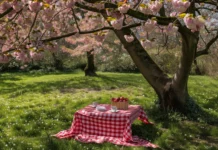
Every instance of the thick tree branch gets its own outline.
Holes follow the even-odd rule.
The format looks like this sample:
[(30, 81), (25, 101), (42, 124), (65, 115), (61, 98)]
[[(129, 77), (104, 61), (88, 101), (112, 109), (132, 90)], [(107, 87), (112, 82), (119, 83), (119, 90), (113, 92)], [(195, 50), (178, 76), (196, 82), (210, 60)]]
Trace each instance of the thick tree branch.
[[(43, 43), (52, 41), (57, 40), (68, 37), (72, 36), (78, 33), (79, 34), (88, 34), (97, 32), (105, 30), (114, 30), (114, 28), (112, 27), (104, 27), (97, 29), (88, 31), (84, 31), (76, 32), (76, 31), (74, 32), (59, 36), (55, 37), (54, 37), (47, 39), (42, 40)], [(140, 23), (135, 23), (137, 24), (127, 25), (129, 26), (125, 26), (121, 29), (128, 29), (139, 26), (142, 24)]]
[(101, 11), (98, 9), (93, 7), (87, 6), (83, 4), (77, 2), (75, 5), (76, 6), (83, 9), (94, 12), (100, 13)]
[(44, 43), (52, 41), (57, 40), (68, 37), (72, 36), (78, 33), (79, 32), (74, 31), (76, 32), (73, 32), (59, 36), (46, 39), (40, 40)]
[[(177, 19), (174, 17), (163, 17), (152, 15), (143, 14), (143, 13), (132, 9), (128, 9), (130, 10), (127, 13), (127, 15), (131, 16), (137, 19), (147, 21), (147, 20), (153, 18), (154, 16), (157, 20), (157, 23), (160, 25), (168, 25), (168, 24), (173, 22), (176, 23)], [(96, 8), (95, 8), (81, 4), (82, 3), (76, 3), (76, 6), (81, 8), (87, 10), (99, 13), (105, 12), (105, 10), (99, 10)], [(116, 4), (110, 3), (105, 3), (105, 8), (111, 8), (116, 9), (118, 6)]]
[[(63, 8), (65, 9), (62, 9), (52, 16), (52, 18), (48, 21), (50, 22), (61, 12), (65, 10), (67, 8)], [(41, 40), (46, 33), (47, 31), (46, 29), (41, 35), (39, 39)]]
[(0, 18), (2, 18), (13, 10), (12, 6), (11, 8), (10, 8), (4, 12), (5, 13), (0, 14)]
[[(143, 14), (142, 12), (131, 9), (129, 9), (129, 11), (127, 13), (128, 15), (133, 17), (137, 19), (143, 20), (145, 21), (154, 17), (157, 19), (157, 23), (161, 25), (167, 25), (172, 22), (175, 22), (176, 20), (176, 18), (174, 17), (163, 17), (152, 15)], [(117, 8), (118, 6), (114, 4), (110, 3), (105, 3), (105, 8)]]
[[(63, 38), (69, 37), (77, 34), (88, 34), (97, 32), (105, 30), (114, 30), (114, 28), (112, 27), (103, 27), (98, 29), (87, 31), (83, 31), (77, 32), (77, 31), (62, 35), (46, 39), (40, 40), (42, 43), (52, 42), (51, 41), (59, 40)], [(123, 27), (122, 29), (128, 29), (139, 26), (142, 24), (140, 23), (137, 23), (129, 25)], [(12, 48), (4, 52), (1, 52), (0, 55), (3, 54), (9, 53), (10, 52), (14, 52), (12, 51), (16, 50), (16, 48)]]
[(217, 35), (208, 42), (205, 49), (197, 52), (196, 53), (195, 59), (196, 58), (203, 55), (209, 54), (209, 49), (214, 43), (218, 38), (218, 32)]

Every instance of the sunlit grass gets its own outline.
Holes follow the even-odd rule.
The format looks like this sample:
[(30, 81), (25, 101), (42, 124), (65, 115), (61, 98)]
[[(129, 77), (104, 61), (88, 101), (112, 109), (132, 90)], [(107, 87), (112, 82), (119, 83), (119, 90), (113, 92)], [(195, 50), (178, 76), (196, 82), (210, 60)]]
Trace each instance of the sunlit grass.
[(165, 114), (159, 111), (155, 105), (156, 96), (153, 90), (143, 78), (140, 74), (122, 73), (104, 73), (98, 72), (99, 77), (85, 77), (82, 72), (72, 73), (36, 74), (24, 73), (6, 73), (0, 75), (0, 150), (15, 149), (15, 150), (34, 149), (66, 150), (75, 149), (101, 149), (105, 150), (118, 149), (135, 149), (139, 150), (145, 148), (136, 148), (116, 146), (108, 143), (102, 144), (85, 144), (77, 142), (73, 140), (58, 140), (49, 136), (63, 130), (69, 128), (72, 122), (73, 114), (79, 109), (95, 101), (99, 103), (109, 103), (112, 97), (124, 96), (130, 99), (131, 104), (139, 104), (145, 109), (150, 119), (156, 125), (145, 125), (136, 120), (132, 126), (133, 133), (158, 145), (164, 149), (218, 149), (218, 125), (216, 121), (218, 117), (218, 80), (214, 78), (202, 76), (191, 76), (189, 82), (189, 93), (208, 114), (208, 118), (214, 119), (216, 123), (208, 124), (204, 118), (200, 118), (198, 122), (190, 120), (178, 113), (173, 113)]

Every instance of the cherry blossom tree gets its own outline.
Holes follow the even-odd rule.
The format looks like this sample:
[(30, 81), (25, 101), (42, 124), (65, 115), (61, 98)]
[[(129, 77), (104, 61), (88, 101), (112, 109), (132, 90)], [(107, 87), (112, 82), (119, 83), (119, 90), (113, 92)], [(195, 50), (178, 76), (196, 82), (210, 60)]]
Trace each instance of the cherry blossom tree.
[[(106, 34), (106, 32), (101, 32), (90, 35), (79, 35), (75, 38), (76, 37), (72, 37), (66, 38), (66, 41), (75, 47), (73, 50), (70, 48), (68, 48), (65, 46), (62, 47), (63, 51), (68, 53), (73, 56), (78, 56), (86, 54), (87, 59), (87, 63), (85, 69), (84, 67), (85, 76), (97, 76), (96, 71), (94, 60), (95, 53), (98, 53), (99, 51), (99, 47), (101, 47), (105, 36)], [(99, 34), (101, 35), (98, 35)]]
[[(109, 30), (113, 30), (116, 35), (119, 39), (144, 77), (153, 88), (157, 94), (160, 106), (163, 110), (172, 109), (187, 113), (187, 107), (190, 103), (190, 97), (188, 91), (188, 79), (192, 64), (195, 58), (208, 53), (211, 46), (218, 38), (217, 26), (211, 22), (216, 18), (218, 10), (217, 7), (217, 0), (154, 0), (77, 0), (65, 0), (61, 1), (55, 0), (9, 0), (11, 1), (2, 0), (0, 6), (0, 41), (1, 51), (0, 62), (4, 63), (8, 61), (13, 57), (23, 62), (42, 54), (43, 50), (52, 49), (53, 41), (67, 37), (85, 34), (91, 34)], [(155, 45), (149, 36), (153, 33), (159, 33), (160, 35), (175, 36), (175, 34), (180, 34), (181, 54), (181, 59), (177, 71), (172, 78), (170, 77), (160, 69), (158, 65), (152, 60), (147, 51), (147, 49)], [(211, 35), (211, 39), (201, 47), (198, 47), (199, 39), (202, 32), (206, 32)], [(137, 35), (136, 30), (144, 33), (144, 37)], [(96, 13), (95, 17), (89, 15), (89, 13)]]
[[(74, 50), (72, 51), (68, 49), (68, 50), (65, 48), (62, 49), (74, 56), (79, 55), (86, 53), (87, 57), (87, 62), (86, 66), (84, 70), (85, 74), (85, 76), (96, 76), (94, 60), (94, 53), (97, 52), (98, 47), (102, 47), (101, 46), (107, 33), (107, 31), (104, 31), (100, 32), (96, 32), (92, 34), (86, 35), (79, 35), (68, 38), (66, 38), (66, 41), (71, 44), (76, 46)], [(77, 21), (76, 20), (76, 24), (79, 30), (84, 30), (91, 27), (87, 27), (87, 22), (91, 21), (90, 20), (89, 18), (93, 18), (92, 21), (94, 20), (94, 22), (92, 22), (92, 28), (95, 28), (99, 26), (99, 22), (101, 21), (99, 17), (96, 13), (88, 12), (79, 18), (74, 14), (75, 17)], [(88, 19), (86, 18), (87, 16), (88, 18)], [(80, 25), (77, 24), (79, 23)]]

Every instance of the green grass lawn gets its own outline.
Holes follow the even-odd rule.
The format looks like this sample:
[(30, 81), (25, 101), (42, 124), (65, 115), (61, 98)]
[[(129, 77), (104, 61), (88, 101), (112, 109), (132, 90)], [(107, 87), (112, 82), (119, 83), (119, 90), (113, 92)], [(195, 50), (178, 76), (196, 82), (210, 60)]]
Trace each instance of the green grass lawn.
[[(5, 73), (0, 75), (0, 150), (25, 150), (29, 149), (38, 150), (46, 149), (55, 150), (67, 150), (74, 149), (82, 150), (101, 149), (105, 150), (132, 149), (137, 150), (145, 148), (140, 147), (127, 147), (117, 146), (108, 143), (102, 144), (85, 144), (77, 142), (73, 140), (58, 140), (49, 136), (63, 130), (69, 128), (72, 122), (73, 114), (79, 109), (96, 101), (99, 103), (109, 103), (112, 97), (124, 96), (129, 98), (131, 104), (138, 104), (142, 106), (148, 115), (150, 120), (156, 125), (145, 125), (136, 120), (132, 126), (133, 134), (157, 144), (163, 149), (182, 149), (191, 150), (218, 149), (218, 82), (216, 78), (201, 76), (191, 76), (189, 82), (189, 92), (192, 97), (201, 107), (208, 114), (207, 118), (203, 117), (199, 117), (198, 121), (193, 121), (177, 113), (170, 113), (166, 114), (159, 111), (155, 104), (157, 97), (152, 89), (140, 74), (122, 73), (104, 73), (98, 72), (99, 77), (85, 77), (82, 72), (73, 73), (36, 74), (25, 73)], [(207, 121), (208, 118), (215, 121), (211, 125)]]

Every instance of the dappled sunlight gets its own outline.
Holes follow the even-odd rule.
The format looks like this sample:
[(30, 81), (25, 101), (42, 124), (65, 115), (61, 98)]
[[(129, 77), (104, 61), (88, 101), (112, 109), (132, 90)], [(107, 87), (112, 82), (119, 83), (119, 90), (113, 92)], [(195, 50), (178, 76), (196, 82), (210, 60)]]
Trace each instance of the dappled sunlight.
[[(153, 90), (143, 78), (140, 74), (106, 73), (99, 72), (97, 77), (85, 77), (83, 73), (51, 74), (46, 74), (37, 76), (25, 74), (2, 74), (0, 77), (1, 80), (0, 91), (1, 96), (0, 101), (0, 137), (3, 141), (0, 141), (0, 147), (8, 148), (41, 149), (94, 149), (92, 150), (101, 149), (105, 150), (112, 149), (119, 150), (120, 148), (129, 149), (134, 148), (117, 146), (108, 143), (102, 144), (85, 144), (77, 142), (73, 140), (58, 140), (49, 136), (70, 127), (72, 122), (74, 113), (78, 110), (90, 104), (94, 101), (100, 103), (110, 103), (110, 98), (122, 96), (129, 98), (131, 104), (137, 104), (142, 106), (147, 114), (149, 119), (155, 125), (144, 125), (139, 121), (135, 121), (132, 126), (133, 135), (137, 135), (142, 138), (158, 145), (165, 149), (180, 149), (199, 148), (204, 149), (206, 147), (213, 149), (218, 148), (217, 141), (218, 130), (216, 122), (218, 114), (217, 107), (217, 98), (218, 88), (216, 88), (218, 84), (216, 80), (208, 77), (198, 77), (192, 76), (189, 82), (190, 95), (194, 96), (194, 99), (203, 109), (204, 114), (198, 119), (193, 121), (192, 119), (175, 112), (167, 113), (160, 112), (155, 103), (157, 96)], [(136, 147), (135, 150), (140, 150), (145, 148), (140, 147)], [(213, 123), (209, 124), (207, 119), (211, 119)]]
[(140, 80), (133, 80), (134, 76), (138, 77), (141, 75), (137, 75), (131, 74), (128, 77), (124, 76), (120, 77), (120, 75), (116, 75), (116, 73), (112, 74), (108, 74), (108, 75), (101, 74), (97, 77), (85, 77), (80, 74), (81, 75), (75, 74), (77, 75), (67, 74), (61, 75), (59, 74), (39, 76), (32, 76), (25, 78), (20, 78), (17, 82), (9, 79), (4, 81), (4, 83), (0, 88), (1, 89), (0, 94), (9, 94), (10, 98), (14, 98), (23, 94), (28, 93), (43, 93), (43, 94), (56, 90), (58, 90), (62, 92), (67, 92), (72, 93), (74, 90), (79, 89), (86, 89), (95, 90), (97, 91), (105, 89), (105, 90), (121, 88), (125, 88), (131, 86), (135, 87), (135, 86), (139, 85), (142, 80), (147, 84), (141, 86), (145, 87), (143, 86), (148, 85), (142, 77)]

